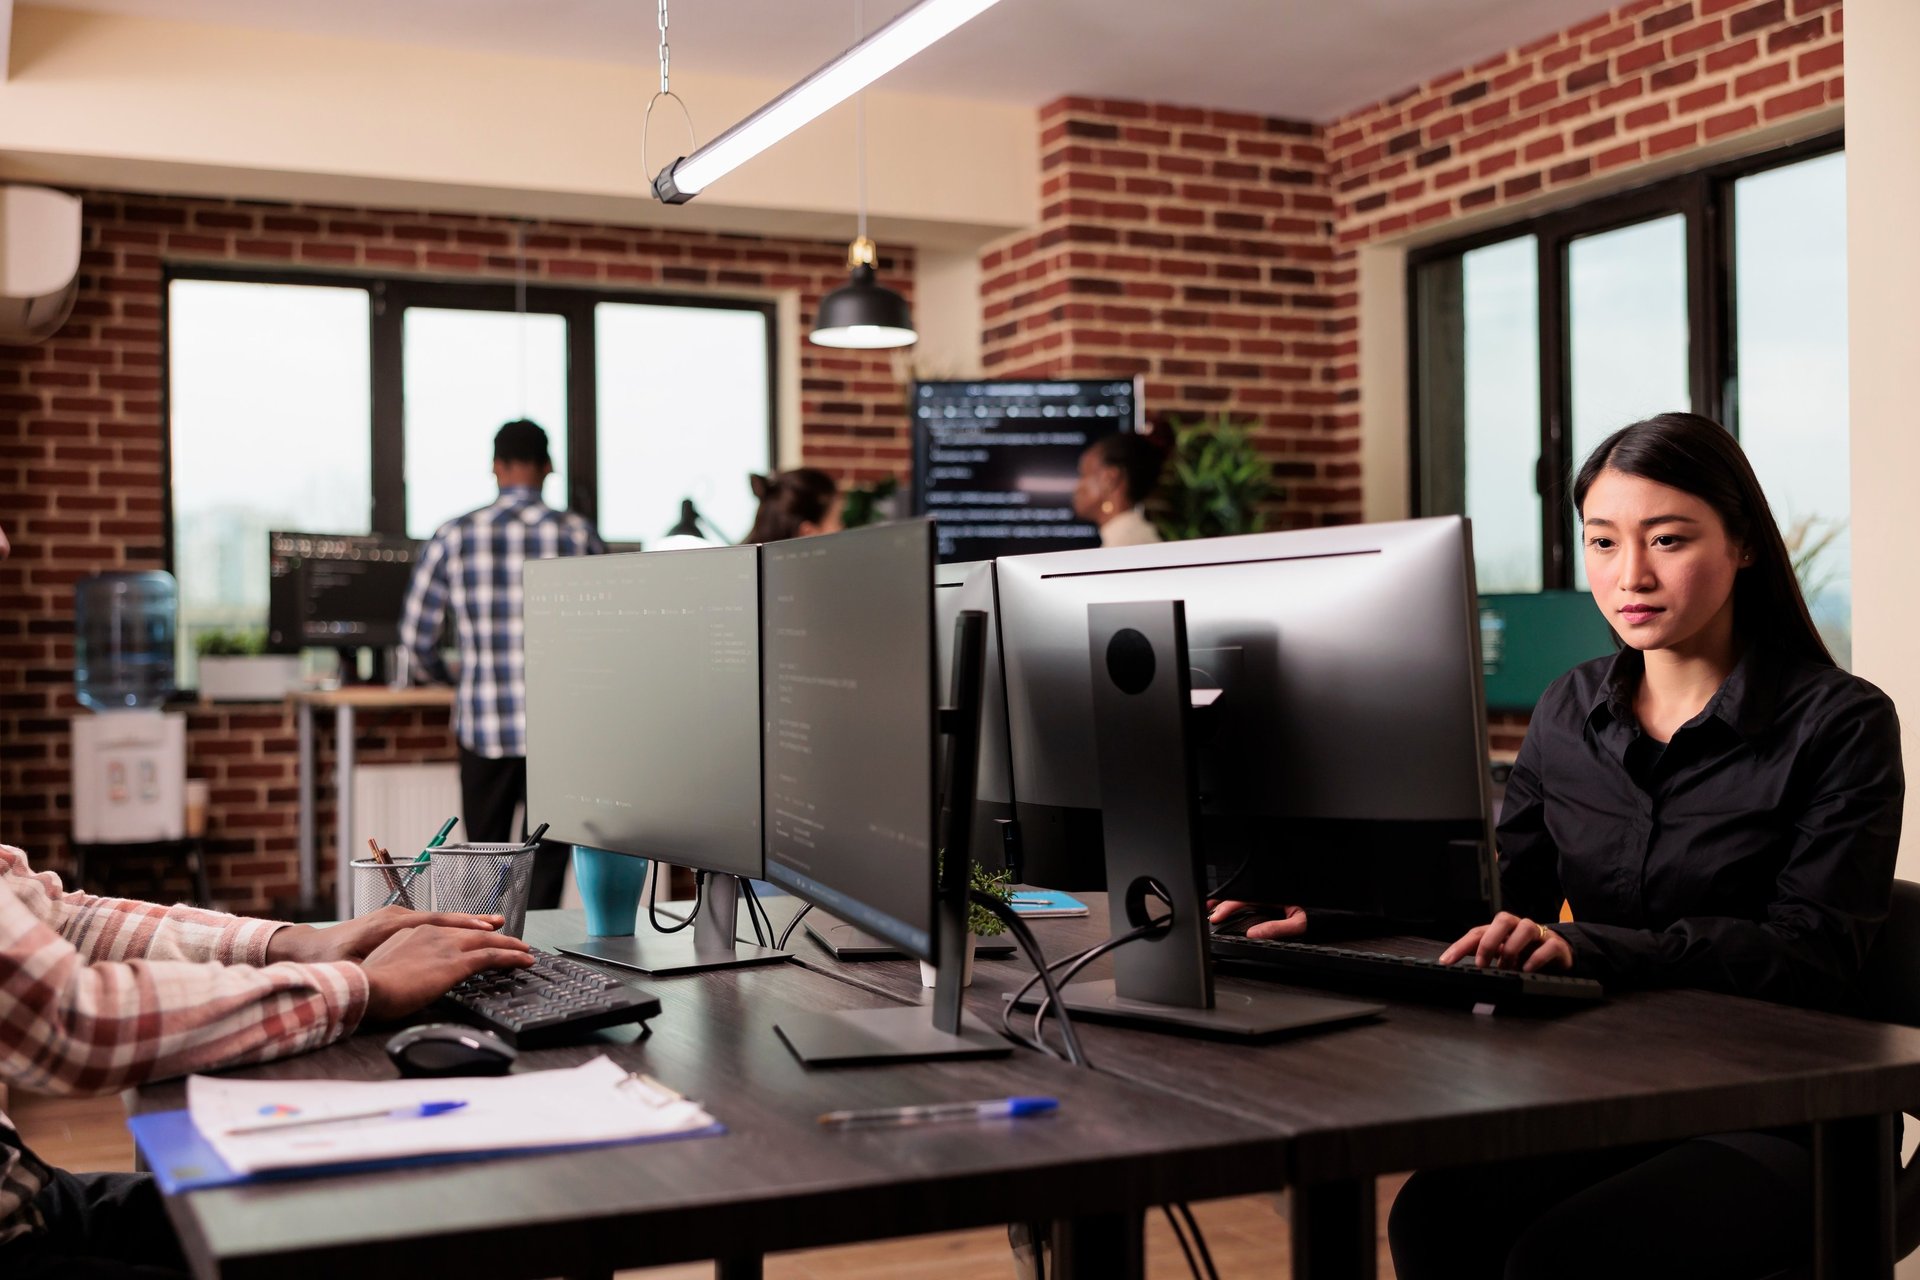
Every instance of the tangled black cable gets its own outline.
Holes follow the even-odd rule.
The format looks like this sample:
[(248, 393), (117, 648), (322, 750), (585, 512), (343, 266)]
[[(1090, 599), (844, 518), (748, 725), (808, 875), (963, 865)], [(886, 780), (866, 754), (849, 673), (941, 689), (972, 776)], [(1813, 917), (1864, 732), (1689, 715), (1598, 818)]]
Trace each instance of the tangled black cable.
[[(656, 862), (647, 900), (647, 911), (649, 923), (657, 933), (676, 933), (690, 927), (698, 918), (703, 901), (707, 872), (696, 872), (696, 897), (692, 911), (670, 928), (661, 926), (655, 909), (660, 881), (663, 877), (663, 864)], [(668, 913), (669, 919), (674, 918)]]
[(810, 903), (803, 906), (789, 922), (784, 931), (780, 933), (776, 949), (785, 950), (791, 937), (802, 921), (813, 908)]
[[(1010, 905), (991, 895), (979, 890), (969, 890), (969, 901), (984, 908), (1001, 920), (1010, 931), (1037, 972), (1035, 979), (1044, 983), (1049, 995), (1057, 999), (1058, 989), (1041, 949), (1028, 927)], [(1060, 1024), (1067, 1061), (1075, 1065), (1088, 1065), (1069, 1018), (1061, 1017)], [(1062, 1056), (1049, 1046), (1028, 1041), (1012, 1030), (1008, 1017), (1009, 1005), (1003, 1010), (1002, 1023), (1005, 1034), (1017, 1042), (1057, 1058)]]

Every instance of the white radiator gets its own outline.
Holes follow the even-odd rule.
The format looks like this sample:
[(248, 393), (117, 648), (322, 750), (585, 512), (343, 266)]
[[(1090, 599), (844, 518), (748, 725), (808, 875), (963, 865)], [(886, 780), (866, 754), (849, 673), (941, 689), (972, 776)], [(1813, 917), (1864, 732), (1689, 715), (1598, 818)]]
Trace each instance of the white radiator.
[[(355, 857), (367, 857), (367, 838), (376, 838), (398, 860), (413, 860), (448, 817), (459, 813), (461, 805), (457, 763), (358, 766), (353, 771), (351, 820), (354, 830), (351, 844)], [(456, 825), (447, 841), (465, 840), (464, 825)]]

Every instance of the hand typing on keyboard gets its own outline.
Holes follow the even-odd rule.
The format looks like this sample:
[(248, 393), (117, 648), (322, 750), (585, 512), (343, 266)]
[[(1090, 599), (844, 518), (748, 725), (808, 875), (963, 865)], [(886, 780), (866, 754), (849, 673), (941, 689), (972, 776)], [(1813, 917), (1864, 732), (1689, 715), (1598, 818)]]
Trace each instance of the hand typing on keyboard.
[(1209, 900), (1209, 921), (1215, 934), (1223, 936), (1242, 936), (1254, 939), (1272, 939), (1304, 936), (1309, 922), (1305, 910), (1298, 906), (1268, 906), (1233, 900)]
[(1441, 963), (1452, 964), (1471, 956), (1476, 967), (1519, 969), (1525, 972), (1538, 972), (1547, 968), (1571, 969), (1574, 961), (1570, 946), (1558, 933), (1535, 921), (1506, 912), (1499, 912), (1489, 924), (1476, 927), (1446, 949), (1439, 958)]
[(370, 988), (366, 1017), (377, 1021), (398, 1018), (423, 1008), (460, 982), (486, 970), (530, 967), (534, 962), (531, 948), (523, 940), (488, 930), (424, 925), (398, 931), (372, 951), (362, 963)]

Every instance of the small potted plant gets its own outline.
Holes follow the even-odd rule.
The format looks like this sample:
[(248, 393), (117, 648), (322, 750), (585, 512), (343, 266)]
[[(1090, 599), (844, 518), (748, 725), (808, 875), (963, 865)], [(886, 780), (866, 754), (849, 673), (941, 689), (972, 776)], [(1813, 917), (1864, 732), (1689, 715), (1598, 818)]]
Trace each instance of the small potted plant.
[[(996, 936), (1005, 931), (1006, 926), (999, 916), (979, 904), (969, 901), (967, 911), (968, 934), (964, 956), (961, 986), (971, 986), (976, 944), (979, 938)], [(969, 888), (986, 894), (1004, 903), (1010, 902), (1013, 896), (1009, 873), (1003, 871), (990, 873), (977, 862), (971, 862)], [(921, 961), (922, 986), (930, 988), (936, 985), (937, 969), (933, 964)]]
[(264, 630), (215, 630), (201, 633), (194, 641), (198, 660), (198, 688), (204, 701), (276, 701), (283, 698), (300, 677), (300, 656), (265, 653), (266, 637)]
[(1175, 421), (1172, 456), (1162, 483), (1163, 508), (1155, 521), (1163, 537), (1170, 541), (1260, 532), (1265, 525), (1265, 503), (1274, 496), (1271, 464), (1256, 451), (1248, 425), (1236, 422), (1224, 412), (1212, 420)]

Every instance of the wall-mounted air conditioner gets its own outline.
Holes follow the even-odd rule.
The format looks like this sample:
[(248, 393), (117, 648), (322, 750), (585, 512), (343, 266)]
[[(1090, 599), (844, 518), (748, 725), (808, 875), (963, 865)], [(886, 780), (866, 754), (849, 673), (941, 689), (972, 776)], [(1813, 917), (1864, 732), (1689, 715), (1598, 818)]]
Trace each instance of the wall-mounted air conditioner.
[(0, 343), (16, 344), (40, 341), (55, 332), (66, 320), (76, 297), (81, 251), (81, 199), (48, 189), (29, 186), (0, 186)]

